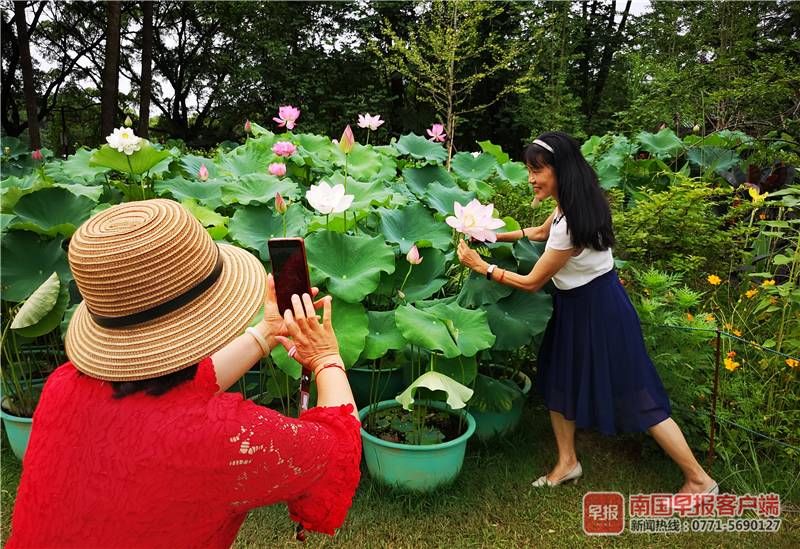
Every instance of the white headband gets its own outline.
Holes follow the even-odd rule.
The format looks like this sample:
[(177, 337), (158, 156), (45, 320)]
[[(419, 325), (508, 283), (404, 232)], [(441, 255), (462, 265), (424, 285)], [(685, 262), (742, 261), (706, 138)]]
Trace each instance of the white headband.
[(552, 147), (545, 142), (539, 139), (535, 139), (532, 143), (538, 145), (548, 151), (552, 154), (554, 154), (554, 151)]

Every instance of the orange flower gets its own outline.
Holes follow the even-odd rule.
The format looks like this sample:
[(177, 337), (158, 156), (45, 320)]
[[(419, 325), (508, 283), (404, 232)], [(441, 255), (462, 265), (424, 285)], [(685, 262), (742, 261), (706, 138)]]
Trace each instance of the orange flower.
[(725, 358), (724, 361), (724, 365), (726, 369), (732, 372), (736, 370), (740, 365), (740, 363), (735, 361), (731, 358)]
[(800, 363), (797, 359), (789, 358), (785, 361), (789, 367), (794, 369), (800, 367)]
[(746, 290), (745, 294), (748, 299), (750, 299), (756, 295), (757, 293), (758, 295), (758, 290), (756, 289), (751, 289), (747, 291)]
[(766, 214), (762, 212), (762, 213), (759, 214), (759, 219), (761, 220), (765, 220), (766, 218)]
[(738, 337), (740, 337), (742, 336), (742, 332), (740, 330), (734, 329), (733, 332), (734, 335)]
[(722, 282), (721, 281), (720, 277), (714, 274), (710, 274), (712, 275), (708, 275), (707, 280), (711, 285), (718, 285)]
[(707, 314), (704, 319), (708, 322), (713, 322), (715, 321), (715, 317), (711, 314)]
[(690, 322), (694, 320), (694, 315), (693, 315), (689, 312), (686, 313), (687, 319)]
[(735, 351), (731, 351), (727, 353), (727, 357), (732, 359), (733, 358), (736, 356), (736, 352)]
[(770, 279), (768, 280), (764, 280), (761, 285), (761, 286), (765, 288), (768, 287), (773, 286), (775, 285), (775, 281), (774, 279)]

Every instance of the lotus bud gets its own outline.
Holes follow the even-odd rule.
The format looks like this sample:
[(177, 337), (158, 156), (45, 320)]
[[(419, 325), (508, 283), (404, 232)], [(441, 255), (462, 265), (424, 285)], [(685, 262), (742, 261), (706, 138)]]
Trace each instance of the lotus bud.
[(202, 164), (200, 168), (198, 173), (198, 177), (200, 181), (207, 181), (209, 177), (209, 172), (205, 164)]
[(692, 131), (696, 134), (700, 132), (700, 128), (701, 129), (699, 124), (695, 124), (697, 125), (694, 125)]
[(277, 212), (281, 214), (285, 214), (288, 209), (288, 204), (279, 192), (275, 194), (275, 208)]
[(425, 259), (421, 257), (418, 249), (416, 245), (413, 245), (407, 254), (406, 258), (409, 263), (413, 265), (418, 265)]
[(31, 154), (32, 159), (35, 161), (42, 161), (44, 158), (42, 153), (40, 149), (36, 149), (38, 150), (34, 150)]
[(351, 129), (350, 125), (347, 125), (343, 133), (338, 145), (340, 149), (343, 153), (348, 154), (352, 151), (355, 141), (354, 135)]
[(269, 174), (279, 177), (285, 176), (286, 172), (287, 172), (286, 165), (282, 163), (271, 163), (268, 168)]
[(131, 118), (129, 114), (124, 121), (124, 126), (129, 127), (131, 127), (133, 123), (132, 119)]
[(244, 131), (247, 135), (248, 134), (252, 133), (252, 127), (251, 123), (248, 118), (245, 123), (244, 126)]

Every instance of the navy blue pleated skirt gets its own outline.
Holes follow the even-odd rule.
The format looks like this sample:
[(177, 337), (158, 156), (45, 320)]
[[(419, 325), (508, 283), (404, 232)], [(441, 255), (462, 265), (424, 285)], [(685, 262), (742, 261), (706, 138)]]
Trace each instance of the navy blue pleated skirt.
[(642, 432), (670, 417), (671, 409), (669, 399), (645, 347), (638, 316), (616, 273), (614, 269), (582, 286), (568, 290), (557, 290), (553, 298), (553, 314), (546, 329), (539, 353), (536, 385), (549, 410), (560, 412), (568, 419), (576, 421), (576, 427), (596, 429), (605, 434), (611, 435), (622, 432)]

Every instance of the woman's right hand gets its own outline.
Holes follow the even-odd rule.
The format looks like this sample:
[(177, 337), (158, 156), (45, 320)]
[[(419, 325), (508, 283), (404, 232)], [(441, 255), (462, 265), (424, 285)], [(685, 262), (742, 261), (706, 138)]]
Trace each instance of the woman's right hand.
[(295, 346), (296, 351), (293, 357), (306, 369), (316, 372), (318, 368), (331, 363), (337, 363), (344, 367), (339, 351), (338, 343), (331, 322), (331, 304), (332, 298), (328, 296), (322, 299), (323, 307), (323, 316), (321, 324), (316, 315), (311, 297), (307, 294), (303, 294), (302, 298), (295, 294), (291, 299), (294, 311), (286, 310), (284, 314), (284, 322), (291, 339), (281, 336), (276, 339), (288, 350)]

